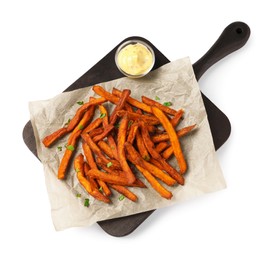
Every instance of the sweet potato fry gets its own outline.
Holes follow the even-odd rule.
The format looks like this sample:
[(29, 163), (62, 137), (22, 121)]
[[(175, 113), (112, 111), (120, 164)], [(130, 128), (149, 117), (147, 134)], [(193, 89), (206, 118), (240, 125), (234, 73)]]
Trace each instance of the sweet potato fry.
[(94, 178), (98, 180), (98, 179), (103, 181), (107, 183), (114, 184), (122, 185), (124, 186), (128, 186), (129, 184), (129, 180), (126, 178), (125, 177), (113, 174), (108, 174), (98, 170), (91, 169), (88, 173), (90, 175)]
[(172, 193), (165, 188), (152, 176), (150, 172), (143, 168), (138, 165), (136, 165), (137, 168), (143, 175), (153, 188), (155, 190), (163, 197), (167, 199), (171, 199), (173, 195), (172, 194)]
[(66, 148), (67, 147), (63, 156), (60, 164), (58, 170), (58, 179), (65, 179), (66, 173), (66, 171), (70, 162), (71, 157), (74, 152), (79, 135), (80, 134), (76, 133), (71, 136), (71, 141), (67, 144)]
[(150, 156), (147, 149), (146, 148), (144, 144), (143, 139), (140, 132), (140, 129), (138, 129), (136, 135), (136, 141), (137, 147), (139, 151), (140, 154), (144, 160), (148, 161), (150, 160)]
[(119, 100), (119, 97), (116, 96), (106, 91), (103, 87), (96, 85), (92, 87), (93, 91), (100, 96), (106, 100), (107, 100), (115, 104), (117, 104)]
[(156, 107), (157, 107), (164, 112), (170, 115), (176, 115), (177, 111), (167, 106), (162, 105), (162, 104), (147, 97), (143, 96), (140, 98), (142, 98), (142, 102), (148, 105), (152, 108), (153, 106)]
[(129, 112), (124, 110), (119, 110), (117, 113), (117, 115), (120, 117), (124, 117), (122, 116), (127, 115), (129, 119), (134, 120), (138, 120), (138, 119), (142, 120), (146, 123), (150, 125), (155, 125), (160, 124), (160, 121), (155, 117), (151, 115), (141, 115), (137, 113), (133, 112)]
[(82, 154), (80, 154), (75, 158), (74, 162), (74, 166), (77, 176), (78, 179), (80, 183), (89, 194), (95, 198), (102, 201), (106, 203), (110, 203), (110, 199), (103, 195), (98, 189), (94, 189), (91, 185), (91, 184), (86, 178), (84, 174), (83, 165), (84, 159)]
[(121, 166), (119, 162), (118, 161), (106, 158), (102, 152), (99, 148), (92, 140), (88, 134), (84, 133), (81, 135), (83, 139), (89, 146), (92, 151), (106, 164), (111, 164), (111, 168), (121, 169)]
[[(168, 133), (165, 133), (163, 134), (156, 135), (151, 137), (153, 138), (151, 138), (154, 143), (158, 143), (164, 141), (168, 141), (170, 139)], [(190, 125), (192, 126), (188, 126), (181, 129), (176, 132), (177, 136), (180, 137), (184, 136), (191, 132), (196, 126), (197, 125)]]
[(97, 128), (92, 130), (88, 133), (91, 139), (92, 138), (93, 138), (98, 135), (102, 133), (103, 133), (104, 129), (101, 127), (102, 128)]
[(97, 182), (92, 178), (90, 178), (92, 177), (88, 175), (88, 171), (91, 169), (88, 163), (86, 162), (84, 162), (84, 174), (87, 179), (90, 183), (93, 189), (99, 189)]
[(99, 105), (100, 115), (102, 117), (103, 127), (106, 127), (109, 123), (109, 115), (107, 110), (104, 105)]
[(98, 118), (96, 119), (87, 126), (83, 131), (85, 133), (89, 133), (93, 130), (97, 128), (101, 125), (103, 120), (100, 118)]
[(184, 185), (184, 180), (183, 176), (176, 171), (171, 165), (167, 163), (163, 157), (155, 150), (154, 144), (151, 139), (147, 130), (144, 125), (145, 124), (142, 120), (140, 123), (141, 127), (140, 128), (141, 130), (144, 143), (148, 151), (154, 159), (158, 160), (163, 166), (164, 170), (174, 179), (179, 183), (179, 184)]
[(114, 125), (117, 119), (117, 112), (123, 109), (125, 105), (127, 99), (130, 95), (131, 91), (127, 89), (124, 89), (122, 92), (122, 94), (119, 100), (110, 117), (110, 124), (113, 125)]
[[(119, 170), (112, 169), (108, 167), (99, 160), (99, 158), (95, 159), (100, 167), (101, 168), (106, 172), (110, 174), (116, 175), (123, 178), (127, 178), (125, 176), (125, 173), (123, 171)], [(131, 187), (135, 187), (146, 188), (145, 184), (140, 180), (138, 179), (136, 179), (134, 183), (126, 185), (127, 186)]]
[(143, 168), (147, 170), (153, 175), (158, 178), (166, 184), (170, 186), (176, 184), (176, 180), (175, 180), (171, 177), (155, 166), (143, 160), (141, 156), (140, 155), (130, 143), (126, 142), (125, 145), (127, 152), (127, 156), (128, 160), (134, 164), (134, 165), (138, 165)]
[(164, 128), (167, 132), (169, 136), (170, 141), (173, 148), (174, 155), (175, 155), (180, 169), (180, 173), (183, 174), (184, 174), (187, 169), (187, 164), (184, 157), (178, 137), (175, 131), (175, 130), (165, 114), (160, 109), (156, 107), (152, 107), (152, 110), (154, 114), (160, 121)]
[(114, 159), (114, 155), (112, 151), (112, 149), (106, 142), (101, 140), (101, 142), (100, 140), (97, 144), (99, 147), (109, 158)]
[(81, 119), (88, 108), (94, 105), (100, 104), (106, 101), (106, 99), (104, 98), (100, 98), (98, 99), (92, 100), (82, 105), (77, 111), (75, 115), (70, 121), (67, 127), (63, 127), (60, 129), (49, 135), (44, 138), (42, 142), (46, 147), (50, 147), (53, 143), (66, 134), (70, 132), (74, 129)]
[(170, 122), (174, 128), (175, 127), (176, 127), (180, 121), (184, 113), (184, 110), (181, 109), (177, 111), (177, 112), (174, 116), (170, 121)]
[(62, 137), (68, 133), (68, 131), (66, 127), (62, 127), (64, 128), (61, 128), (49, 135), (44, 138), (43, 141), (42, 141), (45, 147), (49, 147), (56, 141), (60, 138)]
[(134, 182), (136, 178), (129, 166), (126, 160), (125, 150), (124, 145), (126, 141), (126, 137), (128, 125), (128, 121), (129, 121), (128, 117), (126, 115), (121, 119), (118, 134), (118, 139), (117, 143), (118, 155), (119, 161), (123, 171), (124, 171), (129, 184), (133, 183)]
[[(152, 114), (152, 112), (151, 107), (133, 98), (129, 96), (127, 100), (128, 103), (135, 107), (140, 109), (144, 111)], [(114, 97), (115, 96), (121, 96), (122, 92), (119, 90), (115, 88), (114, 87), (112, 91)]]
[(132, 144), (133, 143), (136, 136), (136, 133), (138, 129), (138, 122), (137, 124), (136, 122), (132, 124), (130, 128), (128, 136), (127, 141)]
[(137, 197), (136, 195), (125, 187), (123, 186), (112, 184), (110, 184), (111, 188), (112, 188), (123, 195), (130, 200), (134, 202), (136, 202), (138, 198)]
[(100, 134), (94, 137), (93, 136), (93, 141), (96, 143), (103, 139), (108, 135), (110, 134), (110, 133), (114, 128), (114, 126), (110, 124), (104, 128), (104, 131)]
[[(113, 156), (116, 160), (118, 160), (117, 147), (117, 146), (113, 137), (110, 132), (107, 136), (108, 143), (111, 149)], [(101, 115), (106, 115), (103, 118), (103, 127), (107, 127), (109, 124), (109, 117), (108, 112), (104, 106), (102, 105), (100, 105), (99, 107)]]
[(158, 153), (160, 153), (164, 150), (170, 146), (170, 144), (166, 142), (161, 142), (157, 144), (155, 148)]

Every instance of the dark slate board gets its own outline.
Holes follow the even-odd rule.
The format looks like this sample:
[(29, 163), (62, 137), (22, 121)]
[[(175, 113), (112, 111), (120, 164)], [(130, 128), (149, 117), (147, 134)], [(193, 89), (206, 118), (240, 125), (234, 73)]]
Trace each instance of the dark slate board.
[[(225, 28), (225, 29), (215, 43), (203, 57), (193, 64), (193, 67), (197, 81), (204, 74), (206, 70), (218, 61), (243, 46), (247, 41), (250, 35), (250, 29), (245, 23), (239, 22), (234, 22)], [(169, 62), (169, 60), (149, 41), (141, 37), (129, 37), (120, 43), (102, 59), (64, 91), (69, 91), (95, 84), (116, 79), (123, 76), (116, 67), (114, 59), (116, 50), (122, 42), (132, 39), (139, 39), (149, 44), (153, 49), (155, 53), (155, 63), (153, 70)], [(207, 113), (213, 138), (214, 144), (216, 150), (224, 144), (230, 135), (231, 130), (231, 126), (229, 121), (225, 114), (218, 108), (202, 93), (202, 96)], [(134, 231), (138, 226), (154, 212), (154, 210), (124, 217), (108, 220), (98, 222), (101, 228), (110, 235), (119, 237), (127, 235)], [(37, 154), (34, 133), (30, 121), (28, 121), (23, 130), (23, 140), (32, 153), (37, 157)]]

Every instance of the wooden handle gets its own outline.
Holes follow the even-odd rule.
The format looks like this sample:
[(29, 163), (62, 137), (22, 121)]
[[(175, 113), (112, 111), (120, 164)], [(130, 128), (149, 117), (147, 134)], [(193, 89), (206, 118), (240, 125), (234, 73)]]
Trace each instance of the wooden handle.
[(195, 63), (193, 65), (194, 72), (197, 80), (199, 80), (204, 73), (214, 64), (229, 54), (239, 49), (244, 46), (248, 39), (250, 35), (250, 29), (248, 25), (242, 22), (234, 22), (227, 26), (212, 47), (208, 50), (206, 54)]

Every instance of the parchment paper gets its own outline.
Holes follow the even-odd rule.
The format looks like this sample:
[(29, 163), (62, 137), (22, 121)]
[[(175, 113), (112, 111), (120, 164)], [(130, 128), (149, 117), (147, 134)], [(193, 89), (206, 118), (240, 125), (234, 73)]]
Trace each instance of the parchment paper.
[[(45, 136), (64, 126), (68, 119), (72, 118), (79, 106), (76, 102), (81, 101), (87, 102), (90, 96), (96, 96), (90, 87), (60, 94), (50, 100), (29, 102), (31, 120), (35, 135), (38, 155), (44, 167), (45, 179), (50, 201), (53, 224), (58, 231), (71, 227), (91, 225), (100, 220), (119, 217), (168, 206), (178, 202), (184, 201), (206, 193), (213, 192), (225, 188), (225, 183), (215, 151), (205, 109), (189, 58), (183, 58), (167, 64), (152, 72), (140, 79), (123, 78), (99, 84), (109, 91), (114, 87), (121, 89), (128, 88), (132, 91), (131, 96), (140, 100), (142, 95), (152, 98), (159, 97), (161, 103), (170, 101), (175, 109), (184, 109), (185, 113), (184, 120), (179, 124), (178, 129), (196, 123), (198, 128), (187, 136), (181, 139), (182, 146), (188, 165), (188, 170), (186, 174), (186, 182), (184, 186), (165, 187), (173, 192), (173, 198), (169, 200), (164, 199), (139, 175), (148, 187), (147, 189), (135, 188), (130, 188), (139, 198), (135, 204), (127, 199), (119, 201), (119, 194), (113, 190), (112, 204), (107, 205), (94, 199), (85, 192), (78, 182), (72, 165), (68, 172), (68, 177), (66, 181), (57, 180), (57, 170), (65, 149), (65, 145), (68, 137), (67, 135), (51, 148), (45, 148), (41, 141)], [(85, 208), (84, 203), (85, 198), (90, 198), (90, 206)], [(169, 161), (173, 166), (178, 168), (175, 160)], [(76, 155), (81, 151), (80, 144), (76, 150)], [(112, 105), (107, 103), (106, 108), (111, 109)], [(63, 150), (59, 151), (56, 146), (62, 146)], [(80, 198), (76, 197), (78, 193), (82, 194)]]

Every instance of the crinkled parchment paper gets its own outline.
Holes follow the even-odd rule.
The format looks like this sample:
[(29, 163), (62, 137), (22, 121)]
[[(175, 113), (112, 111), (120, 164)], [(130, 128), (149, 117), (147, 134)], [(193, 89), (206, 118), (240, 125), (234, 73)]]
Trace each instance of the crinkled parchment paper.
[[(166, 187), (173, 192), (173, 198), (169, 200), (164, 199), (147, 183), (148, 189), (130, 188), (139, 198), (135, 204), (127, 199), (118, 201), (119, 194), (113, 190), (112, 204), (108, 205), (95, 200), (86, 193), (77, 181), (73, 167), (69, 168), (67, 181), (58, 180), (56, 176), (58, 167), (64, 152), (67, 136), (62, 139), (51, 148), (45, 148), (41, 142), (44, 137), (63, 126), (75, 113), (79, 106), (76, 102), (81, 101), (87, 102), (90, 96), (96, 96), (90, 87), (60, 94), (50, 100), (30, 102), (29, 107), (36, 140), (38, 155), (44, 167), (45, 179), (51, 205), (52, 218), (56, 230), (61, 230), (71, 227), (91, 225), (100, 220), (119, 217), (168, 206), (178, 202), (184, 201), (203, 194), (216, 191), (225, 188), (225, 182), (216, 156), (205, 109), (203, 103), (200, 92), (189, 58), (184, 58), (167, 64), (152, 72), (140, 79), (123, 78), (99, 84), (109, 91), (114, 87), (121, 89), (127, 88), (132, 90), (131, 96), (140, 100), (142, 95), (152, 98), (159, 97), (161, 103), (168, 101), (172, 102), (175, 109), (184, 109), (185, 113), (184, 120), (179, 124), (178, 129), (196, 123), (198, 128), (187, 136), (180, 139), (189, 168), (186, 175), (186, 182), (184, 186)], [(84, 198), (90, 198), (90, 204), (88, 208), (84, 206)], [(174, 167), (178, 167), (175, 161), (169, 161)], [(81, 151), (80, 144), (76, 150), (76, 155)], [(63, 146), (63, 151), (58, 151), (57, 146)], [(112, 104), (106, 104), (107, 108), (111, 110)], [(75, 197), (78, 193), (82, 194), (80, 198)]]

